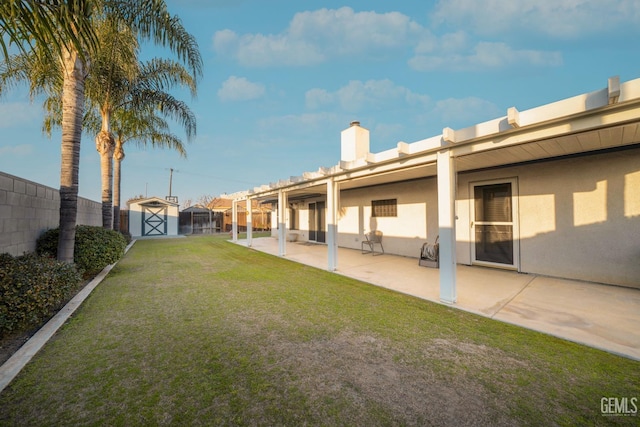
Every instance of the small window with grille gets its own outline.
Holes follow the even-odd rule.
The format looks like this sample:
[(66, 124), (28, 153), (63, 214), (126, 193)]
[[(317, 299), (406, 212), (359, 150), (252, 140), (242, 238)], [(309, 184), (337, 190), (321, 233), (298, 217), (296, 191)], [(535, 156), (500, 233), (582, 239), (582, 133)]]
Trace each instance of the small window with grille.
[(387, 199), (383, 200), (372, 200), (372, 217), (397, 217), (397, 199)]

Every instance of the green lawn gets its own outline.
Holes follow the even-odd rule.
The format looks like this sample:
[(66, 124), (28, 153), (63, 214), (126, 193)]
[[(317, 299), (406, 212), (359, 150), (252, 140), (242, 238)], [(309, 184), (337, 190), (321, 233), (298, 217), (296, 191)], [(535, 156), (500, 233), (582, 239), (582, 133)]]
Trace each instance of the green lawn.
[(65, 326), (0, 395), (0, 425), (32, 426), (43, 425), (328, 425), (638, 425), (640, 417), (606, 417), (601, 414), (602, 397), (640, 397), (640, 363), (569, 342), (387, 290), (232, 244), (223, 236), (138, 241)]

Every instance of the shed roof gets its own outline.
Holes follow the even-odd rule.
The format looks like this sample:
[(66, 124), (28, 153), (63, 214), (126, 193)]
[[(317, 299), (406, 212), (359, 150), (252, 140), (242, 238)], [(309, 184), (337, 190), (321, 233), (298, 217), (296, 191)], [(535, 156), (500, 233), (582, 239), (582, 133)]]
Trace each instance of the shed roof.
[(169, 206), (173, 206), (178, 207), (179, 205), (180, 204), (176, 203), (175, 203), (155, 196), (136, 200), (128, 202), (128, 206), (135, 204), (141, 205), (150, 204), (157, 204), (155, 205), (163, 204)]

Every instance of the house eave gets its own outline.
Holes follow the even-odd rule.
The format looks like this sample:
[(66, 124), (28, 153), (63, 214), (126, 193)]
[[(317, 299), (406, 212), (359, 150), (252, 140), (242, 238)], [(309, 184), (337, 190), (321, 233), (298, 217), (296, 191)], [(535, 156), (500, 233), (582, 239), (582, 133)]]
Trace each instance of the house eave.
[[(580, 152), (585, 152), (637, 143), (637, 141), (621, 138), (604, 146), (592, 142), (584, 143), (579, 140), (596, 140), (600, 137), (599, 133), (613, 129), (621, 133), (627, 125), (632, 133), (635, 126), (640, 126), (640, 79), (618, 83), (610, 78), (607, 88), (569, 98), (520, 112), (514, 107), (509, 108), (505, 116), (458, 130), (444, 128), (442, 134), (411, 143), (399, 142), (395, 148), (377, 153), (367, 153), (364, 158), (342, 162), (330, 168), (321, 168), (315, 172), (306, 172), (302, 175), (232, 195), (237, 200), (275, 198), (280, 191), (290, 192), (307, 190), (324, 185), (332, 180), (341, 183), (435, 165), (438, 151), (449, 150), (453, 158), (465, 158), (467, 163), (484, 159), (486, 164), (480, 162), (475, 166), (480, 168), (527, 161)], [(482, 153), (496, 152), (500, 149), (502, 159), (498, 158), (491, 159)], [(538, 146), (550, 147), (557, 145), (548, 151)], [(468, 170), (471, 165), (463, 166), (461, 170)], [(428, 169), (430, 174), (435, 175), (435, 170)], [(525, 148), (529, 145), (533, 146), (530, 151)]]

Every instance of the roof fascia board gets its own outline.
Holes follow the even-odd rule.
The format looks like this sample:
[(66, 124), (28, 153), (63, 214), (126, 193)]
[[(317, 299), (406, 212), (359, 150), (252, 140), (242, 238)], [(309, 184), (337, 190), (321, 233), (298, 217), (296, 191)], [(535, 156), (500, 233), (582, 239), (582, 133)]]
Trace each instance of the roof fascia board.
[(595, 111), (588, 111), (581, 114), (527, 126), (526, 128), (517, 128), (509, 131), (473, 139), (458, 143), (451, 147), (454, 156), (466, 155), (483, 151), (547, 139), (574, 134), (627, 123), (640, 120), (640, 99), (633, 103), (617, 104)]
[(348, 181), (348, 180), (366, 177), (385, 173), (401, 171), (407, 169), (436, 163), (436, 154), (439, 149), (430, 149), (432, 150), (422, 152), (409, 156), (406, 155), (400, 158), (397, 158), (358, 169), (350, 170), (335, 176), (334, 178), (336, 182)]
[[(277, 196), (280, 191), (284, 191), (288, 192), (307, 189), (321, 185), (325, 185), (331, 180), (331, 176), (310, 178), (304, 181), (298, 182), (289, 182), (279, 187), (264, 191), (255, 191), (246, 196), (249, 198), (260, 198)], [(236, 199), (240, 201), (245, 199)]]

